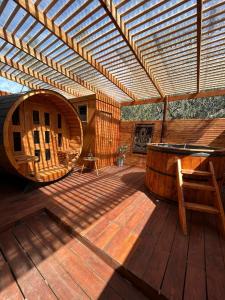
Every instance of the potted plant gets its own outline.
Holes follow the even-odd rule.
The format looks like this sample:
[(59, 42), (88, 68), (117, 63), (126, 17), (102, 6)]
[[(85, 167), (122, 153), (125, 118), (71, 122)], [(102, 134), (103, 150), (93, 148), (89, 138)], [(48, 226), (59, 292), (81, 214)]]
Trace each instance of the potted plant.
[(126, 145), (121, 145), (118, 149), (117, 165), (117, 166), (122, 167), (124, 165), (125, 155), (128, 149), (128, 146)]

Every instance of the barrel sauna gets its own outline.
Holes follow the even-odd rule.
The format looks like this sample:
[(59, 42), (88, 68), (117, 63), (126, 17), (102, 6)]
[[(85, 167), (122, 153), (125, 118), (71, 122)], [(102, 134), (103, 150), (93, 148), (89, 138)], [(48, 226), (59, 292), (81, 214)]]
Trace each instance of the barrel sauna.
[(36, 90), (23, 94), (13, 94), (0, 97), (0, 170), (4, 172), (9, 172), (23, 177), (31, 181), (44, 182), (48, 182), (56, 180), (66, 175), (72, 169), (82, 150), (83, 136), (81, 121), (76, 111), (70, 103), (61, 95), (55, 92), (48, 90)]
[[(153, 143), (146, 146), (148, 147), (146, 167), (146, 172), (145, 183), (152, 195), (159, 199), (171, 201), (177, 201), (177, 185), (176, 181), (177, 165), (177, 158), (181, 159), (182, 168), (203, 171), (209, 171), (209, 161), (212, 161), (217, 179), (218, 184), (221, 184), (225, 170), (225, 149), (215, 148), (204, 146), (171, 144)], [(212, 193), (188, 189), (184, 191), (184, 196), (187, 201), (211, 204), (212, 198)], [(194, 176), (187, 176), (186, 174), (185, 181), (196, 182), (202, 184), (207, 184), (208, 178), (201, 178)]]

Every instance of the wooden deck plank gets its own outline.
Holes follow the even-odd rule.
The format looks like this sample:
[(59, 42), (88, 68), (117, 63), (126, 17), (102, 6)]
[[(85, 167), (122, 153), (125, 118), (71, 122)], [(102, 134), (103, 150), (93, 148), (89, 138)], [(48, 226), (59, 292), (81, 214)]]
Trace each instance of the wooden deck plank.
[(23, 248), (29, 256), (34, 264), (53, 291), (57, 298), (62, 299), (90, 299), (84, 292), (77, 284), (75, 281), (73, 281), (69, 275), (61, 265), (54, 258), (51, 253), (39, 239), (39, 238), (32, 233), (25, 224), (21, 224), (12, 229), (17, 239), (21, 244)]
[[(68, 242), (67, 246), (61, 246), (54, 254), (53, 252), (54, 257), (58, 260), (67, 271), (70, 275), (79, 285), (85, 292), (90, 298), (95, 299), (99, 298), (103, 292), (105, 293), (108, 288), (110, 289), (112, 300), (114, 295), (115, 299), (121, 299), (118, 294), (114, 292), (111, 288), (91, 270), (81, 263), (80, 257), (71, 252), (68, 248), (69, 244)], [(46, 227), (36, 221), (34, 225), (33, 223), (32, 229), (36, 234), (36, 229), (38, 226), (39, 238), (50, 248), (52, 245), (52, 241), (55, 237)]]
[(146, 225), (139, 237), (136, 244), (128, 256), (124, 266), (136, 275), (141, 278), (145, 270), (147, 264), (152, 254), (155, 245), (158, 239), (163, 227), (166, 217), (169, 212), (169, 206), (163, 204), (156, 207), (153, 212)]
[[(65, 233), (61, 228), (50, 219), (46, 220), (48, 217), (42, 215), (41, 217), (26, 221), (31, 228), (46, 245), (52, 248), (53, 254), (60, 262), (71, 276), (92, 299), (122, 299), (124, 291), (120, 290), (121, 285), (129, 296), (129, 287), (126, 284), (118, 274), (98, 257), (89, 249), (76, 240), (72, 239), (68, 240), (64, 237)], [(145, 297), (135, 289), (131, 288), (131, 292), (133, 290), (133, 294), (139, 296), (135, 299), (145, 299)], [(53, 245), (52, 242), (56, 236), (60, 237), (58, 243)], [(115, 277), (117, 285), (110, 280)], [(80, 252), (77, 245), (80, 245)], [(122, 282), (117, 283), (118, 280)], [(62, 242), (66, 240), (66, 243)], [(101, 275), (105, 273), (105, 276)], [(128, 297), (123, 299), (129, 299)]]
[(22, 291), (24, 296), (28, 299), (57, 299), (53, 292), (49, 287), (41, 276), (32, 262), (25, 254), (9, 230), (7, 232), (0, 234), (0, 245), (9, 265), (13, 272), (15, 276), (19, 286)]
[[(204, 227), (201, 221), (194, 217), (189, 228), (191, 228), (188, 248), (183, 236), (179, 236), (176, 231), (172, 249), (171, 243), (174, 232), (174, 225), (178, 219), (177, 214), (172, 212), (176, 208), (169, 204), (152, 200), (143, 184), (144, 173), (141, 169), (129, 167), (121, 168), (112, 167), (107, 169), (98, 177), (91, 173), (86, 173), (82, 175), (74, 173), (60, 181), (26, 194), (20, 193), (16, 189), (16, 195), (11, 192), (9, 198), (4, 191), (0, 204), (0, 229), (42, 208), (48, 208), (58, 221), (66, 225), (84, 237), (86, 245), (90, 243), (93, 247), (88, 248), (84, 245), (75, 247), (68, 234), (61, 234), (58, 225), (42, 214), (34, 218), (30, 218), (30, 228), (36, 223), (35, 234), (41, 242), (48, 241), (47, 249), (64, 270), (69, 265), (68, 275), (79, 285), (87, 269), (87, 280), (85, 284), (90, 286), (88, 297), (111, 298), (111, 288), (117, 297), (131, 299), (132, 293), (120, 276), (116, 276), (111, 266), (106, 267), (106, 262), (112, 261), (134, 275), (145, 284), (149, 284), (162, 294), (173, 299), (204, 299), (208, 288), (207, 299), (225, 299), (224, 283), (225, 251), (225, 243), (215, 226), (207, 222)], [(90, 248), (94, 250), (96, 246), (110, 256), (105, 262), (100, 262), (89, 252)], [(75, 255), (76, 271), (69, 264), (70, 255)], [(97, 293), (93, 286), (90, 282), (92, 277), (97, 276)], [(62, 265), (60, 259), (64, 252), (66, 259)], [(78, 271), (80, 265), (84, 265), (80, 277)], [(162, 277), (164, 278), (161, 289), (159, 287)], [(212, 277), (211, 270), (214, 275), (218, 280)], [(75, 281), (78, 275), (80, 282)], [(204, 245), (208, 247), (204, 253)], [(202, 269), (206, 261), (206, 269)], [(124, 295), (117, 291), (123, 290)], [(212, 249), (214, 245), (218, 250)], [(82, 252), (86, 254), (81, 257)]]
[[(178, 225), (176, 231), (172, 248), (168, 263), (162, 284), (161, 292), (166, 298), (179, 300), (183, 298), (183, 292), (185, 281), (186, 265), (188, 250), (188, 246), (189, 236), (183, 235), (181, 229)], [(188, 216), (187, 221), (188, 223)]]
[(155, 245), (152, 255), (150, 259), (146, 265), (144, 275), (143, 273), (142, 279), (158, 291), (160, 291), (161, 286), (169, 258), (174, 239), (174, 236), (178, 225), (177, 214), (177, 210), (174, 206), (174, 208), (170, 210), (165, 223), (161, 234), (158, 241)]
[(214, 299), (224, 299), (225, 291), (225, 272), (224, 263), (223, 259), (221, 246), (219, 240), (218, 230), (215, 222), (215, 218), (212, 216), (205, 216), (205, 251), (206, 269), (207, 295), (209, 300)]
[(85, 247), (82, 243), (77, 240), (73, 240), (73, 241), (70, 245), (70, 249), (79, 255), (82, 259), (83, 264), (88, 264), (93, 271), (97, 274), (104, 280), (108, 281), (109, 285), (116, 290), (118, 290), (122, 298), (127, 299), (145, 299), (145, 297), (138, 291), (128, 282), (124, 280), (121, 280), (121, 279), (120, 275), (116, 272), (108, 265), (95, 254), (94, 253), (89, 251), (87, 247)]
[(188, 255), (187, 262), (187, 266), (185, 286), (184, 293), (184, 300), (190, 300), (188, 299), (199, 300), (203, 300), (207, 298), (206, 291), (206, 285), (205, 262), (205, 251), (204, 230), (204, 226), (203, 217), (202, 213), (192, 213), (191, 224), (190, 237)]
[(11, 272), (7, 263), (4, 259), (1, 253), (0, 254), (0, 299), (11, 299), (20, 300), (24, 299), (23, 295), (20, 290)]
[(109, 242), (118, 232), (120, 230), (120, 226), (117, 224), (110, 222), (101, 233), (94, 239), (94, 243), (98, 248), (103, 249)]

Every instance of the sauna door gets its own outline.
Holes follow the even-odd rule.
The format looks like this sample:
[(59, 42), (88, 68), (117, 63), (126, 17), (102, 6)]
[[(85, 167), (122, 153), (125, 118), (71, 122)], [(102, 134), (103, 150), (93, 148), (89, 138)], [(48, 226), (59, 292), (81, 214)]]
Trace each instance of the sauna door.
[(96, 152), (101, 160), (101, 168), (102, 166), (111, 165), (113, 162), (113, 153), (115, 150), (113, 134), (112, 119), (112, 114), (104, 111), (99, 111), (97, 112), (96, 133), (96, 148), (97, 146)]
[(25, 115), (25, 132), (27, 132), (26, 139), (26, 146), (29, 150), (27, 152), (40, 158), (36, 164), (38, 170), (47, 169), (52, 167), (58, 165), (57, 149), (55, 131), (56, 133), (56, 120), (57, 116), (55, 111), (51, 107), (46, 106), (35, 103), (36, 102), (25, 102), (25, 109), (24, 107)]

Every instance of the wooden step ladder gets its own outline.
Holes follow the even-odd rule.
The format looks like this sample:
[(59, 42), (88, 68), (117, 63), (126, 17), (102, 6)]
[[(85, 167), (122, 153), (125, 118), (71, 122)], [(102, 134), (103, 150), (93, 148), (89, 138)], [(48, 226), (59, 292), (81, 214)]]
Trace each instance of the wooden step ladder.
[[(186, 235), (187, 233), (186, 210), (187, 209), (218, 215), (220, 219), (224, 236), (225, 236), (225, 216), (222, 202), (218, 185), (215, 175), (213, 164), (210, 160), (209, 165), (209, 171), (199, 171), (182, 169), (180, 158), (177, 161), (177, 184), (178, 198), (179, 218), (183, 233)], [(201, 190), (210, 192), (214, 193), (213, 197), (214, 201), (214, 205), (213, 206), (196, 203), (188, 202), (184, 202), (184, 196), (183, 189), (188, 189)], [(208, 185), (188, 182), (183, 180), (183, 175), (191, 175), (198, 176), (198, 178), (204, 177), (205, 178), (212, 178), (212, 185)]]

